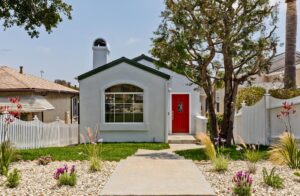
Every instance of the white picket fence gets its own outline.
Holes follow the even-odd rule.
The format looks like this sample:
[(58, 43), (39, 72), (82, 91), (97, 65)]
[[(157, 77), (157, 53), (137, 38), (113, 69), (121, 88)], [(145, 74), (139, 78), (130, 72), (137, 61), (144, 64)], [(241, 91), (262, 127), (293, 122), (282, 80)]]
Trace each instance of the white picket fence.
[(277, 118), (277, 115), (281, 110), (282, 103), (286, 101), (294, 104), (296, 111), (295, 115), (292, 115), (290, 121), (293, 133), (297, 139), (300, 139), (300, 97), (296, 97), (291, 99), (284, 100), (271, 97), (268, 93), (258, 102), (252, 106), (247, 106), (242, 103), (242, 107), (235, 117), (234, 126), (234, 131), (235, 141), (239, 142), (239, 135), (247, 144), (258, 144), (269, 145), (273, 142), (277, 140), (279, 137), (286, 129), (283, 122)]
[(6, 128), (8, 128), (7, 134), (7, 138), (14, 143), (15, 147), (19, 149), (31, 149), (35, 148), (48, 147), (65, 146), (79, 143), (78, 142), (78, 124), (66, 124), (62, 121), (58, 119), (54, 122), (50, 123), (43, 123), (35, 116), (33, 121), (24, 121), (14, 118), (14, 122), (8, 125), (5, 122), (6, 115), (0, 115), (0, 141), (3, 141), (3, 134)]

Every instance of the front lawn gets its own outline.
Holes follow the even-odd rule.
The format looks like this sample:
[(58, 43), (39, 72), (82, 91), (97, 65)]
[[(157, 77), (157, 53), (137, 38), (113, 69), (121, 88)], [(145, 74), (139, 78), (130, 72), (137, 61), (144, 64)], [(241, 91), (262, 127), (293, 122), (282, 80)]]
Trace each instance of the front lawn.
[[(208, 158), (205, 154), (205, 153), (203, 149), (191, 149), (193, 150), (176, 151), (177, 154), (184, 157), (186, 159), (197, 160), (199, 161), (204, 160), (208, 160)], [(232, 160), (242, 160), (244, 159), (241, 152), (238, 151), (233, 147), (229, 148), (222, 148), (220, 149), (220, 153), (224, 154), (224, 155), (229, 157)], [(267, 159), (268, 155), (267, 154), (268, 147), (264, 146), (261, 146), (259, 150), (261, 154), (261, 156), (265, 159)]]
[[(35, 149), (23, 150), (19, 150), (18, 153), (21, 157), (22, 160), (33, 160), (38, 158), (41, 156), (51, 155), (54, 159), (59, 161), (66, 160), (66, 161), (73, 160), (85, 160), (88, 158), (85, 154), (85, 145), (75, 145), (77, 146), (59, 147), (54, 147)], [(97, 144), (102, 146), (102, 157), (101, 155), (102, 160), (113, 161), (118, 161), (132, 155), (139, 149), (160, 150), (169, 148), (169, 144), (159, 143), (106, 143), (102, 144)]]

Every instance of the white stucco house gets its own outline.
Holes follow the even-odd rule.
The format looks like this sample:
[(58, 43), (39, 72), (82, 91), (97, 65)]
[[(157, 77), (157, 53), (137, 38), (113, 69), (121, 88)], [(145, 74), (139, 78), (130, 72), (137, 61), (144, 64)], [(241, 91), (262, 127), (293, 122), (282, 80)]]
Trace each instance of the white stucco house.
[(200, 118), (200, 92), (196, 90), (196, 86), (191, 85), (187, 78), (182, 75), (165, 68), (157, 69), (154, 63), (155, 60), (145, 55), (130, 59), (123, 57), (107, 63), (107, 58), (109, 51), (107, 42), (100, 37), (93, 42), (93, 69), (77, 77), (80, 87), (80, 128), (81, 132), (85, 131), (86, 127), (99, 127), (101, 136), (105, 142), (168, 142), (168, 135), (175, 134), (194, 134), (202, 128), (197, 122)]

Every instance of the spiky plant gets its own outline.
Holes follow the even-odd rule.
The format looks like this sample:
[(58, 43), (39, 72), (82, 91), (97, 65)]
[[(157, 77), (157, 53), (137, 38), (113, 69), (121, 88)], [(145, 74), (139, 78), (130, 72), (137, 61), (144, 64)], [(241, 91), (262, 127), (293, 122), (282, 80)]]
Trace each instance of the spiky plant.
[(298, 148), (298, 145), (293, 134), (288, 132), (284, 132), (280, 137), (278, 142), (273, 146), (272, 146), (270, 152), (269, 150), (270, 157), (270, 161), (276, 164), (285, 165), (293, 169), (299, 169), (300, 167), (300, 152)]
[[(91, 129), (92, 128), (87, 128), (87, 136), (89, 144), (85, 144), (86, 153), (89, 159), (89, 167), (90, 171), (94, 172), (102, 170), (101, 169), (101, 153), (102, 147), (98, 145), (97, 146), (97, 141), (98, 129), (95, 129), (97, 130), (93, 132)], [(83, 135), (81, 135), (83, 141), (85, 141), (85, 139)]]
[(212, 142), (210, 138), (210, 137), (203, 133), (201, 133), (197, 135), (197, 139), (199, 139), (203, 146), (204, 144), (205, 148), (204, 149), (205, 153), (210, 160), (213, 161), (216, 159), (217, 155), (215, 148), (215, 147)]

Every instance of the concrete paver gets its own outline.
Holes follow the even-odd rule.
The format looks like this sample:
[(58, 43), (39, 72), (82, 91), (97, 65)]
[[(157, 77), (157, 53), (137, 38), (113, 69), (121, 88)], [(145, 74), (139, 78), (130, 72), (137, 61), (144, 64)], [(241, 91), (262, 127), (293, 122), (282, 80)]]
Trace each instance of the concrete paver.
[(195, 164), (190, 160), (186, 160), (174, 153), (164, 150), (160, 151), (142, 150), (138, 150), (138, 152), (133, 156), (121, 161), (100, 194), (105, 196), (110, 195), (120, 196), (139, 195), (151, 195), (155, 196), (160, 195), (198, 195), (200, 196), (205, 195), (209, 196), (215, 194), (209, 183), (207, 182), (202, 174)]

